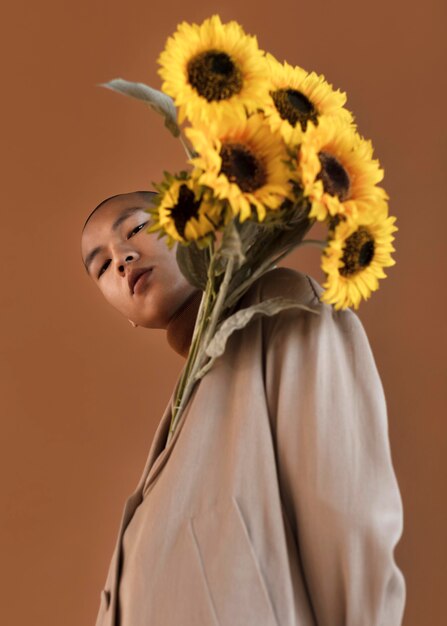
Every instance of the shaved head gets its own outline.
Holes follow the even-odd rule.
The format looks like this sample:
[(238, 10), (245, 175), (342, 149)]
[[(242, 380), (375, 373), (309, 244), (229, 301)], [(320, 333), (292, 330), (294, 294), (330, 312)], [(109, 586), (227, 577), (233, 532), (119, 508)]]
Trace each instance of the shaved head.
[(131, 192), (116, 194), (109, 197), (100, 202), (91, 212), (88, 216), (84, 224), (83, 229), (84, 230), (87, 224), (93, 215), (104, 205), (110, 201), (115, 198), (135, 195), (140, 196), (143, 201), (153, 204), (157, 193), (153, 191), (135, 191)]

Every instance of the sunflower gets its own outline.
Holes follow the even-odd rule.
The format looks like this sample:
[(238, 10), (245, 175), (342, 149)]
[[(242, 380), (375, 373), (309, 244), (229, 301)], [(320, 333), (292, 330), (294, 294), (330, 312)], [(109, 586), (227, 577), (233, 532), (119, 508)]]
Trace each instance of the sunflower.
[(321, 266), (326, 275), (326, 282), (322, 284), (325, 290), (319, 299), (324, 302), (335, 305), (335, 310), (352, 306), (357, 310), (362, 299), (367, 300), (373, 291), (378, 289), (378, 278), (387, 278), (382, 268), (394, 265), (395, 261), (391, 257), (391, 252), (395, 250), (391, 242), (396, 238), (391, 234), (399, 229), (394, 225), (396, 218), (388, 215), (387, 210), (378, 205), (375, 210), (366, 215), (356, 219), (340, 214), (332, 223), (329, 234), (328, 243), (322, 254)]
[(175, 103), (179, 108), (179, 119), (182, 123), (186, 116), (192, 123), (208, 122), (214, 120), (219, 120), (228, 115), (245, 117), (246, 111), (250, 112), (260, 108), (268, 96), (265, 87), (268, 76), (268, 70), (263, 53), (258, 47), (256, 38), (245, 34), (241, 26), (235, 20), (223, 25), (218, 15), (214, 15), (200, 25), (183, 22), (178, 27), (174, 35), (168, 38), (165, 48), (158, 60), (161, 66), (159, 73), (163, 80), (162, 90), (174, 98)]
[(199, 244), (206, 245), (210, 239), (210, 235), (219, 227), (222, 220), (222, 203), (213, 201), (209, 196), (197, 183), (194, 179), (185, 173), (181, 173), (177, 178), (165, 173), (166, 180), (160, 185), (156, 185), (159, 192), (157, 208), (147, 210), (153, 215), (153, 222), (147, 232), (154, 232), (161, 231), (161, 236), (166, 235), (170, 248), (176, 242), (187, 243), (193, 240)]
[(298, 168), (305, 194), (313, 204), (309, 216), (321, 221), (340, 212), (355, 216), (357, 212), (367, 212), (371, 201), (385, 205), (388, 197), (383, 188), (376, 186), (383, 178), (383, 171), (380, 167), (378, 160), (373, 159), (373, 148), (371, 142), (362, 138), (350, 124), (337, 119), (325, 117), (321, 119), (318, 127), (311, 125), (302, 140), (299, 150)]
[(349, 123), (353, 122), (352, 114), (343, 106), (346, 101), (346, 95), (339, 90), (335, 91), (322, 75), (318, 75), (314, 72), (310, 73), (297, 66), (293, 67), (286, 62), (281, 65), (271, 54), (267, 53), (266, 57), (268, 66), (270, 70), (270, 99), (264, 110), (273, 130), (279, 130), (288, 144), (298, 142), (302, 133), (306, 131), (309, 120), (317, 126), (321, 116), (332, 116), (337, 117)]
[(292, 187), (289, 180), (293, 174), (287, 165), (288, 155), (286, 146), (279, 133), (273, 133), (262, 115), (258, 113), (237, 122), (228, 120), (216, 125), (211, 134), (199, 128), (190, 128), (185, 131), (199, 156), (190, 160), (200, 173), (198, 177), (199, 183), (211, 189), (216, 197), (228, 201), (234, 216), (238, 215), (241, 222), (251, 217), (253, 208), (257, 211), (258, 221), (263, 221), (266, 215), (267, 209), (278, 209), (286, 198), (292, 198)]

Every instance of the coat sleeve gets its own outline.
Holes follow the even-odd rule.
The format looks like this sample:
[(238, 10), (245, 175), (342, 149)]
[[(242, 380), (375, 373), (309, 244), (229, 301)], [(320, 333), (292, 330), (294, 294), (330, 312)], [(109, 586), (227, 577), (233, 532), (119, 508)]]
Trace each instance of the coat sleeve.
[(386, 404), (382, 385), (365, 331), (357, 315), (350, 309), (337, 311), (315, 299), (320, 316), (301, 310), (285, 311), (265, 323), (265, 380), (267, 400), (275, 440), (281, 497), (296, 540), (309, 593), (318, 626), (401, 626), (406, 597), (405, 578), (395, 562), (393, 551), (403, 531), (403, 506), (390, 452)]

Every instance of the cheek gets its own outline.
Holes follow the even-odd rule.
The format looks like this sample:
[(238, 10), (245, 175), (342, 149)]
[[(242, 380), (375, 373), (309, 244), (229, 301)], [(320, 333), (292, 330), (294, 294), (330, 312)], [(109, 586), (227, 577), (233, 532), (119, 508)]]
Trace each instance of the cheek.
[(104, 277), (97, 283), (103, 296), (109, 304), (125, 315), (129, 315), (132, 308), (132, 304), (128, 293), (123, 284), (118, 283), (111, 277), (102, 276)]
[(170, 319), (177, 309), (193, 289), (186, 281), (178, 270), (177, 266), (163, 267), (159, 265), (154, 273), (152, 284), (143, 298), (138, 299), (135, 303), (133, 318), (138, 324), (147, 328), (166, 328)]
[(163, 271), (168, 275), (171, 282), (178, 284), (187, 282), (179, 267), (177, 263), (176, 256), (176, 248), (169, 250), (166, 244), (164, 244), (163, 248), (160, 252), (159, 259), (160, 259), (160, 263), (163, 267)]

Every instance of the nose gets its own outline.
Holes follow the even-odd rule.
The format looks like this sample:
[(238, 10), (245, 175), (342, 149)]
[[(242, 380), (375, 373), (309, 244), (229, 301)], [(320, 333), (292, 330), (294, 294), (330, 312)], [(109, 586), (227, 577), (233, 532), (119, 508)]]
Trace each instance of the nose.
[(115, 263), (117, 270), (120, 275), (125, 276), (126, 274), (126, 266), (130, 263), (136, 261), (139, 257), (138, 253), (134, 250), (125, 250), (117, 251)]
[(129, 254), (125, 257), (124, 262), (119, 260), (118, 265), (118, 271), (121, 273), (123, 273), (125, 268), (125, 264), (133, 261), (134, 259), (133, 255)]

